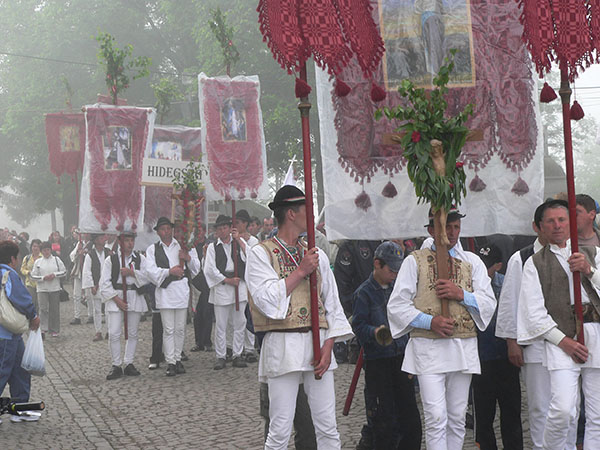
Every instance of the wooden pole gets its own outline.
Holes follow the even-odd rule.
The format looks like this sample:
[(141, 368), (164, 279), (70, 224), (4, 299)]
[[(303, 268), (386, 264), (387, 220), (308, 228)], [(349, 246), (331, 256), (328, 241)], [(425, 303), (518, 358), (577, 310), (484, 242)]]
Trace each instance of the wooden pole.
[[(578, 238), (576, 218), (576, 206), (574, 177), (572, 139), (570, 117), (570, 103), (571, 89), (569, 83), (566, 64), (560, 63), (561, 79), (561, 86), (559, 92), (562, 103), (563, 125), (565, 152), (566, 177), (568, 198), (568, 204), (570, 227), (571, 251), (574, 253), (579, 251), (578, 244)], [(581, 275), (579, 271), (575, 271), (573, 275), (574, 305), (576, 317), (577, 333), (577, 341), (584, 346), (583, 318), (582, 302), (581, 297)]]
[(361, 347), (349, 389), (344, 406), (343, 411), (343, 415), (346, 416), (348, 415), (352, 403), (356, 388), (360, 375), (364, 360), (364, 351), (363, 347)]
[[(122, 235), (118, 237), (119, 239), (121, 254), (121, 267), (124, 268), (126, 267), (125, 263), (125, 259), (123, 241), (124, 239)], [(128, 338), (128, 306), (124, 312), (124, 335), (126, 341)], [(122, 275), (123, 300), (127, 306), (127, 291), (126, 276)]]
[[(306, 221), (308, 248), (311, 249), (315, 247), (314, 212), (313, 207), (312, 173), (311, 156), (309, 112), (311, 105), (307, 96), (300, 98), (299, 108), (301, 117), (302, 130), (303, 160), (304, 168)], [(321, 353), (319, 327), (317, 282), (315, 270), (309, 277), (310, 286), (311, 308), (311, 325), (313, 344), (314, 362), (320, 361)], [(305, 82), (307, 81), (306, 65), (304, 62), (301, 67), (299, 78)], [(315, 379), (321, 379), (316, 374)]]
[[(237, 241), (232, 238), (233, 259), (234, 265), (234, 277), (238, 277), (238, 254)], [(235, 310), (239, 312), (239, 287), (234, 285), (235, 293)], [(232, 208), (232, 219), (233, 225), (235, 228), (236, 207), (235, 200), (231, 200)]]

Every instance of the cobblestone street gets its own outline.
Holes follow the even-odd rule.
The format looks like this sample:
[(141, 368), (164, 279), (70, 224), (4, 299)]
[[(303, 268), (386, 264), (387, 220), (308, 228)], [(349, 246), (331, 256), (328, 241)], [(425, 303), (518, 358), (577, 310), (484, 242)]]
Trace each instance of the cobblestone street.
[[(257, 379), (257, 364), (249, 364), (249, 368), (232, 368), (230, 364), (222, 371), (213, 371), (214, 353), (188, 351), (193, 345), (193, 326), (187, 325), (185, 349), (190, 359), (185, 365), (187, 373), (171, 378), (165, 377), (165, 367), (152, 371), (147, 369), (151, 343), (151, 319), (140, 324), (140, 338), (135, 364), (142, 374), (138, 377), (125, 377), (112, 381), (106, 381), (110, 363), (107, 341), (93, 342), (94, 324), (69, 325), (72, 315), (72, 302), (61, 303), (61, 332), (58, 338), (46, 337), (47, 376), (32, 378), (31, 401), (45, 401), (47, 407), (38, 423), (11, 423), (6, 414), (0, 427), (1, 447), (5, 449), (82, 449), (86, 448), (151, 449), (260, 449), (263, 441), (263, 421), (259, 414), (259, 387)], [(363, 380), (362, 376), (349, 416), (344, 417), (341, 413), (355, 365), (343, 364), (335, 372), (338, 412), (338, 426), (344, 449), (356, 448), (364, 418)], [(472, 430), (467, 430), (464, 449), (475, 449)], [(524, 415), (525, 448), (531, 448), (527, 423)], [(8, 387), (3, 394), (8, 397)]]

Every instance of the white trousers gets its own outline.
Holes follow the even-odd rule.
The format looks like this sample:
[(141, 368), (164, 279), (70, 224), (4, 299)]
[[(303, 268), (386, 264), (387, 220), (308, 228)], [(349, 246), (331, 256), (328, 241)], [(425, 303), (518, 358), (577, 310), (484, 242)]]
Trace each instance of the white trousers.
[(567, 448), (567, 441), (568, 437), (564, 430), (573, 426), (577, 419), (577, 411), (580, 400), (579, 391), (579, 380), (581, 375), (582, 388), (585, 398), (585, 421), (584, 450), (600, 449), (600, 368), (577, 368), (575, 369), (550, 370), (550, 384), (551, 396), (546, 425), (544, 432), (544, 449), (554, 449)]
[(80, 319), (82, 306), (83, 306), (81, 302), (84, 297), (84, 292), (81, 286), (82, 282), (81, 278), (73, 278), (73, 297), (74, 319)]
[(226, 355), (226, 338), (228, 321), (230, 316), (232, 317), (233, 333), (232, 344), (233, 357), (239, 357), (242, 353), (244, 345), (244, 336), (246, 323), (246, 319), (244, 313), (246, 302), (239, 302), (239, 311), (235, 311), (235, 304), (225, 305), (214, 305), (215, 325), (215, 346), (216, 358), (225, 359)]
[(247, 353), (255, 353), (255, 335), (251, 333), (248, 329), (245, 329), (244, 351)]
[[(99, 289), (96, 295), (92, 295), (92, 289), (87, 287), (86, 292), (86, 296), (88, 300), (88, 313), (93, 315), (95, 331), (97, 333), (102, 333), (102, 298), (99, 294)], [(90, 305), (92, 309), (90, 312)]]
[(188, 308), (168, 309), (161, 308), (160, 311), (163, 328), (163, 351), (167, 364), (175, 364), (176, 362), (181, 360), (181, 354), (184, 343), (187, 309)]
[(117, 366), (121, 366), (122, 361), (126, 365), (133, 363), (138, 340), (138, 328), (142, 312), (127, 311), (128, 338), (125, 344), (125, 351), (123, 359), (121, 357), (121, 344), (120, 339), (123, 332), (123, 328), (124, 312), (120, 310), (115, 312), (111, 311), (106, 313), (109, 338), (109, 349), (112, 361), (112, 365)]
[(265, 445), (265, 450), (278, 450), (287, 449), (292, 429), (296, 406), (296, 400), (299, 386), (302, 382), (307, 396), (315, 431), (318, 450), (332, 450), (341, 448), (341, 443), (336, 423), (334, 378), (332, 371), (327, 371), (320, 380), (315, 380), (313, 371), (296, 371), (272, 378), (268, 378), (269, 398), (269, 430)]
[(464, 441), (466, 413), (471, 379), (471, 375), (458, 372), (417, 375), (423, 407), (425, 426), (426, 444), (427, 450), (462, 450)]

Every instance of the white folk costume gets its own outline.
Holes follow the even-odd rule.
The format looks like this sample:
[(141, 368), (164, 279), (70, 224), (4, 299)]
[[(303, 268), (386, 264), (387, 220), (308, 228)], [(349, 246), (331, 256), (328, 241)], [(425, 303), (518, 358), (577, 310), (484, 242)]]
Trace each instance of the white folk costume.
[(168, 246), (161, 241), (147, 247), (145, 262), (143, 269), (145, 275), (156, 287), (155, 294), (156, 306), (160, 311), (163, 328), (163, 350), (167, 364), (175, 364), (181, 361), (181, 354), (184, 343), (186, 318), (190, 292), (188, 277), (191, 279), (197, 275), (201, 266), (196, 249), (190, 250), (189, 254), (191, 258), (185, 267), (190, 273), (182, 279), (169, 275), (169, 269), (180, 264), (179, 253), (182, 246), (174, 238)]
[(100, 285), (101, 295), (105, 302), (105, 308), (109, 337), (109, 348), (113, 366), (121, 366), (122, 362), (126, 366), (133, 363), (138, 339), (138, 328), (141, 316), (148, 309), (143, 295), (138, 291), (150, 282), (142, 271), (144, 256), (134, 252), (125, 258), (125, 267), (131, 268), (136, 276), (126, 277), (127, 293), (127, 318), (128, 332), (123, 359), (121, 355), (121, 345), (120, 340), (123, 328), (124, 312), (117, 305), (114, 300), (115, 296), (123, 299), (123, 280), (120, 272), (121, 266), (121, 253), (120, 249), (114, 254), (104, 260)]
[[(600, 273), (596, 272), (589, 281), (582, 273), (582, 301), (584, 308), (584, 339), (589, 352), (587, 363), (582, 364), (575, 363), (558, 345), (565, 336), (575, 338), (576, 330), (573, 309), (573, 278), (567, 261), (571, 254), (570, 240), (564, 249), (554, 245), (545, 246), (525, 263), (518, 305), (517, 324), (518, 344), (527, 345), (539, 341), (544, 342), (543, 363), (550, 373), (550, 403), (543, 438), (543, 449), (564, 449), (568, 440), (566, 430), (576, 418), (579, 399), (579, 377), (581, 376), (585, 402), (586, 421), (584, 443), (584, 449), (600, 449), (600, 322), (598, 291), (600, 284)], [(579, 251), (585, 254), (592, 267), (599, 267), (600, 255), (597, 247), (582, 247)], [(566, 295), (570, 296), (568, 303), (564, 302)]]
[(452, 281), (464, 290), (464, 302), (449, 301), (451, 315), (456, 322), (453, 338), (442, 338), (430, 330), (432, 316), (441, 315), (441, 303), (435, 295), (434, 284), (437, 277), (436, 273), (435, 254), (431, 249), (424, 249), (414, 252), (405, 259), (401, 267), (388, 303), (388, 316), (392, 337), (397, 338), (411, 332), (411, 337), (407, 345), (402, 370), (418, 376), (424, 410), (427, 449), (454, 450), (462, 449), (465, 431), (465, 418), (471, 375), (480, 373), (480, 367), (475, 326), (484, 331), (495, 313), (496, 302), (485, 265), (477, 255), (465, 251), (457, 245), (449, 251), (452, 258)]
[[(260, 382), (267, 382), (269, 387), (270, 419), (269, 434), (265, 445), (265, 449), (286, 449), (292, 429), (298, 386), (303, 383), (311, 409), (318, 447), (330, 449), (340, 448), (340, 441), (335, 418), (335, 399), (333, 371), (338, 366), (332, 354), (329, 368), (320, 381), (314, 379), (312, 336), (310, 329), (310, 299), (308, 278), (302, 282), (287, 296), (285, 278), (297, 268), (306, 247), (297, 242), (292, 247), (274, 237), (249, 250), (246, 277), (252, 302), (251, 307), (255, 330), (266, 332), (261, 348), (258, 374)], [(341, 306), (335, 281), (327, 255), (319, 250), (319, 266), (317, 274), (320, 296), (320, 344), (331, 338), (341, 342), (352, 337), (352, 331)]]
[(235, 310), (235, 287), (224, 282), (225, 278), (232, 278), (234, 274), (234, 267), (232, 237), (230, 237), (229, 242), (225, 243), (220, 239), (207, 247), (203, 270), (210, 292), (208, 302), (214, 305), (215, 325), (215, 351), (217, 359), (226, 359), (226, 340), (228, 324), (230, 320), (233, 329), (232, 348), (234, 358), (241, 357), (244, 347), (246, 324), (245, 309), (248, 301), (247, 288), (244, 279), (247, 245), (245, 250), (238, 246), (238, 276), (240, 280), (238, 288), (239, 311)]
[[(245, 330), (244, 349), (244, 353), (247, 355), (256, 355), (255, 344), (255, 335), (246, 328)], [(245, 239), (246, 245), (246, 252), (255, 245), (259, 244), (258, 239), (254, 236), (250, 235), (250, 236), (246, 241)]]
[[(99, 252), (94, 245), (85, 255), (82, 271), (82, 289), (85, 291), (88, 302), (92, 304), (93, 317), (96, 334), (102, 333), (102, 298), (99, 287), (102, 268), (105, 258), (109, 255), (104, 247)], [(95, 295), (92, 291), (93, 287), (97, 289)]]
[[(70, 259), (73, 264), (70, 275), (73, 282), (73, 295), (74, 319), (79, 319), (80, 321), (82, 304), (85, 300), (85, 292), (82, 287), (82, 277), (83, 261), (85, 256), (86, 248), (89, 242), (79, 241), (75, 246), (69, 256)], [(93, 317), (93, 308), (92, 311), (88, 316)]]

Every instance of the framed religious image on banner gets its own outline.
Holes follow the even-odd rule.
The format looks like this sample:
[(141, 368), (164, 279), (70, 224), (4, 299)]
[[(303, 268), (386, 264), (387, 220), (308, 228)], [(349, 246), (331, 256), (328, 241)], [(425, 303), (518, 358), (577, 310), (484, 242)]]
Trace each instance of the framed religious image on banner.
[(247, 140), (246, 131), (246, 109), (243, 99), (229, 98), (224, 101), (221, 111), (221, 125), (223, 141), (230, 142), (244, 142)]
[(108, 126), (102, 137), (104, 156), (104, 166), (105, 170), (132, 170), (132, 134), (130, 128), (123, 126)]
[(378, 0), (381, 32), (386, 49), (383, 59), (384, 78), (387, 90), (396, 90), (403, 79), (409, 79), (419, 87), (428, 87), (432, 85), (432, 81), (451, 49), (456, 49), (455, 68), (451, 74), (448, 87), (473, 86), (476, 82), (470, 0)]
[(58, 177), (66, 173), (73, 177), (77, 176), (77, 172), (82, 168), (86, 134), (85, 121), (83, 113), (50, 113), (45, 116), (46, 139), (48, 147), (48, 156), (51, 172)]
[(63, 125), (59, 127), (60, 150), (62, 153), (75, 152), (81, 152), (79, 129), (81, 128), (77, 125)]

